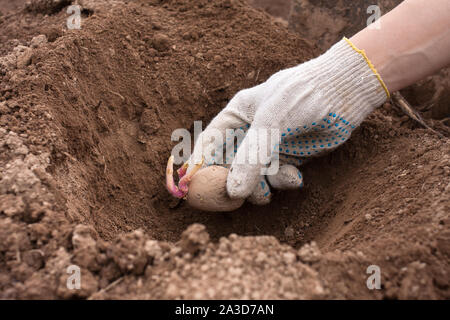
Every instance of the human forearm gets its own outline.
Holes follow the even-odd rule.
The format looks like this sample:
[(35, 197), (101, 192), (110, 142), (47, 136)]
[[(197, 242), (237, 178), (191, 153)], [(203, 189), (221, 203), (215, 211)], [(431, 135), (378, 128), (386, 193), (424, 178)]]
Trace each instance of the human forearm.
[(404, 88), (450, 64), (450, 0), (406, 0), (393, 10), (380, 19), (380, 29), (366, 28), (350, 39), (356, 47), (364, 50), (391, 92)]

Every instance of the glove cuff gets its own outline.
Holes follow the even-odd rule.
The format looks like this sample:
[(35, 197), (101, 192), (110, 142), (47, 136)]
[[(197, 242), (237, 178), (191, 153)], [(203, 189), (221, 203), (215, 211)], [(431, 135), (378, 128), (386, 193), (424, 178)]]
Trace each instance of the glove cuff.
[(367, 56), (364, 50), (360, 49), (357, 48), (348, 38), (344, 37), (343, 40), (347, 42), (352, 48), (355, 51), (359, 54), (363, 56), (364, 59), (370, 68), (377, 78), (383, 88), (384, 89), (387, 96), (387, 99), (390, 99), (390, 94), (388, 89), (386, 85), (377, 71), (375, 67), (371, 62)]
[(322, 70), (318, 76), (320, 78), (318, 82), (322, 88), (323, 97), (328, 101), (328, 111), (331, 115), (340, 117), (342, 120), (353, 128), (357, 127), (375, 108), (381, 105), (390, 97), (388, 89), (363, 50), (357, 49), (346, 37), (337, 43), (324, 54), (313, 61), (312, 70)]

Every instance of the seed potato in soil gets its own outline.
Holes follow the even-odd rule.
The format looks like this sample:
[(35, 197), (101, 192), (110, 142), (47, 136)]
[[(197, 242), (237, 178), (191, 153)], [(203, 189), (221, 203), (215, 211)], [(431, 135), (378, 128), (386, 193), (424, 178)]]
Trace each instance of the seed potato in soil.
[(199, 210), (211, 212), (230, 212), (236, 210), (243, 205), (245, 199), (231, 199), (228, 195), (226, 189), (227, 176), (229, 171), (227, 168), (219, 166), (209, 166), (197, 172), (193, 177), (189, 185), (189, 189), (186, 200), (188, 205)]
[[(204, 126), (224, 107), (237, 91), (263, 82), (276, 71), (307, 61), (323, 52), (320, 42), (295, 33), (287, 21), (277, 18), (240, 0), (219, 0), (115, 1), (89, 0), (77, 1), (82, 7), (82, 25), (80, 30), (68, 30), (66, 7), (75, 1), (32, 0), (26, 3), (0, 0), (0, 224), (0, 299), (230, 299), (337, 299), (450, 299), (450, 293), (450, 144), (447, 123), (426, 118), (446, 136), (442, 138), (407, 118), (393, 105), (387, 103), (371, 114), (341, 148), (302, 167), (305, 185), (301, 190), (276, 193), (268, 206), (257, 207), (247, 203), (231, 214), (201, 212), (171, 197), (164, 186), (166, 162), (175, 143), (170, 140), (173, 129), (184, 128), (193, 131), (193, 121), (202, 120)], [(82, 290), (67, 290), (67, 267), (75, 264), (81, 268)], [(368, 290), (366, 269), (371, 265), (378, 265), (382, 273), (382, 289)]]

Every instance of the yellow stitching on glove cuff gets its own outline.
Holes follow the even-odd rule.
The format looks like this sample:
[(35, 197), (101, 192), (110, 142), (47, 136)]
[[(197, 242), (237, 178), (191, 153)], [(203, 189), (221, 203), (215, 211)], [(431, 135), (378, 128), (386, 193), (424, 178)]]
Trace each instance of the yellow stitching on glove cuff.
[(358, 49), (348, 38), (344, 37), (344, 40), (358, 53), (362, 55), (369, 66), (374, 73), (384, 89), (387, 95), (388, 99), (390, 99), (390, 94), (388, 89), (381, 77), (374, 66), (368, 58), (364, 50)]

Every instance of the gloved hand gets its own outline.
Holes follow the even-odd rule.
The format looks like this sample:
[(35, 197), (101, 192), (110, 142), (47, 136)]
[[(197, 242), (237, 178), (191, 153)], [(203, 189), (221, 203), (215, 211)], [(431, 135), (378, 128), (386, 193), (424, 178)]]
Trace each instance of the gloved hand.
[(260, 170), (266, 165), (262, 163), (237, 162), (237, 159), (249, 159), (249, 154), (260, 153), (259, 146), (253, 147), (248, 133), (238, 148), (227, 179), (227, 192), (231, 198), (248, 198), (253, 203), (264, 204), (269, 202), (271, 193), (266, 178), (273, 188), (288, 189), (301, 187), (303, 183), (301, 174), (294, 165), (300, 165), (309, 158), (321, 155), (336, 148), (349, 138), (353, 129), (357, 127), (367, 115), (389, 98), (389, 93), (381, 78), (373, 67), (363, 51), (358, 50), (348, 39), (344, 38), (325, 53), (317, 58), (292, 68), (286, 69), (274, 74), (265, 82), (255, 87), (238, 92), (200, 135), (196, 143), (189, 163), (197, 162), (201, 155), (221, 147), (224, 140), (212, 139), (210, 133), (215, 130), (219, 130), (225, 138), (225, 130), (240, 128), (244, 130), (279, 129), (282, 138), (276, 150), (270, 149), (272, 158), (278, 151), (281, 165), (277, 174), (263, 177)]

